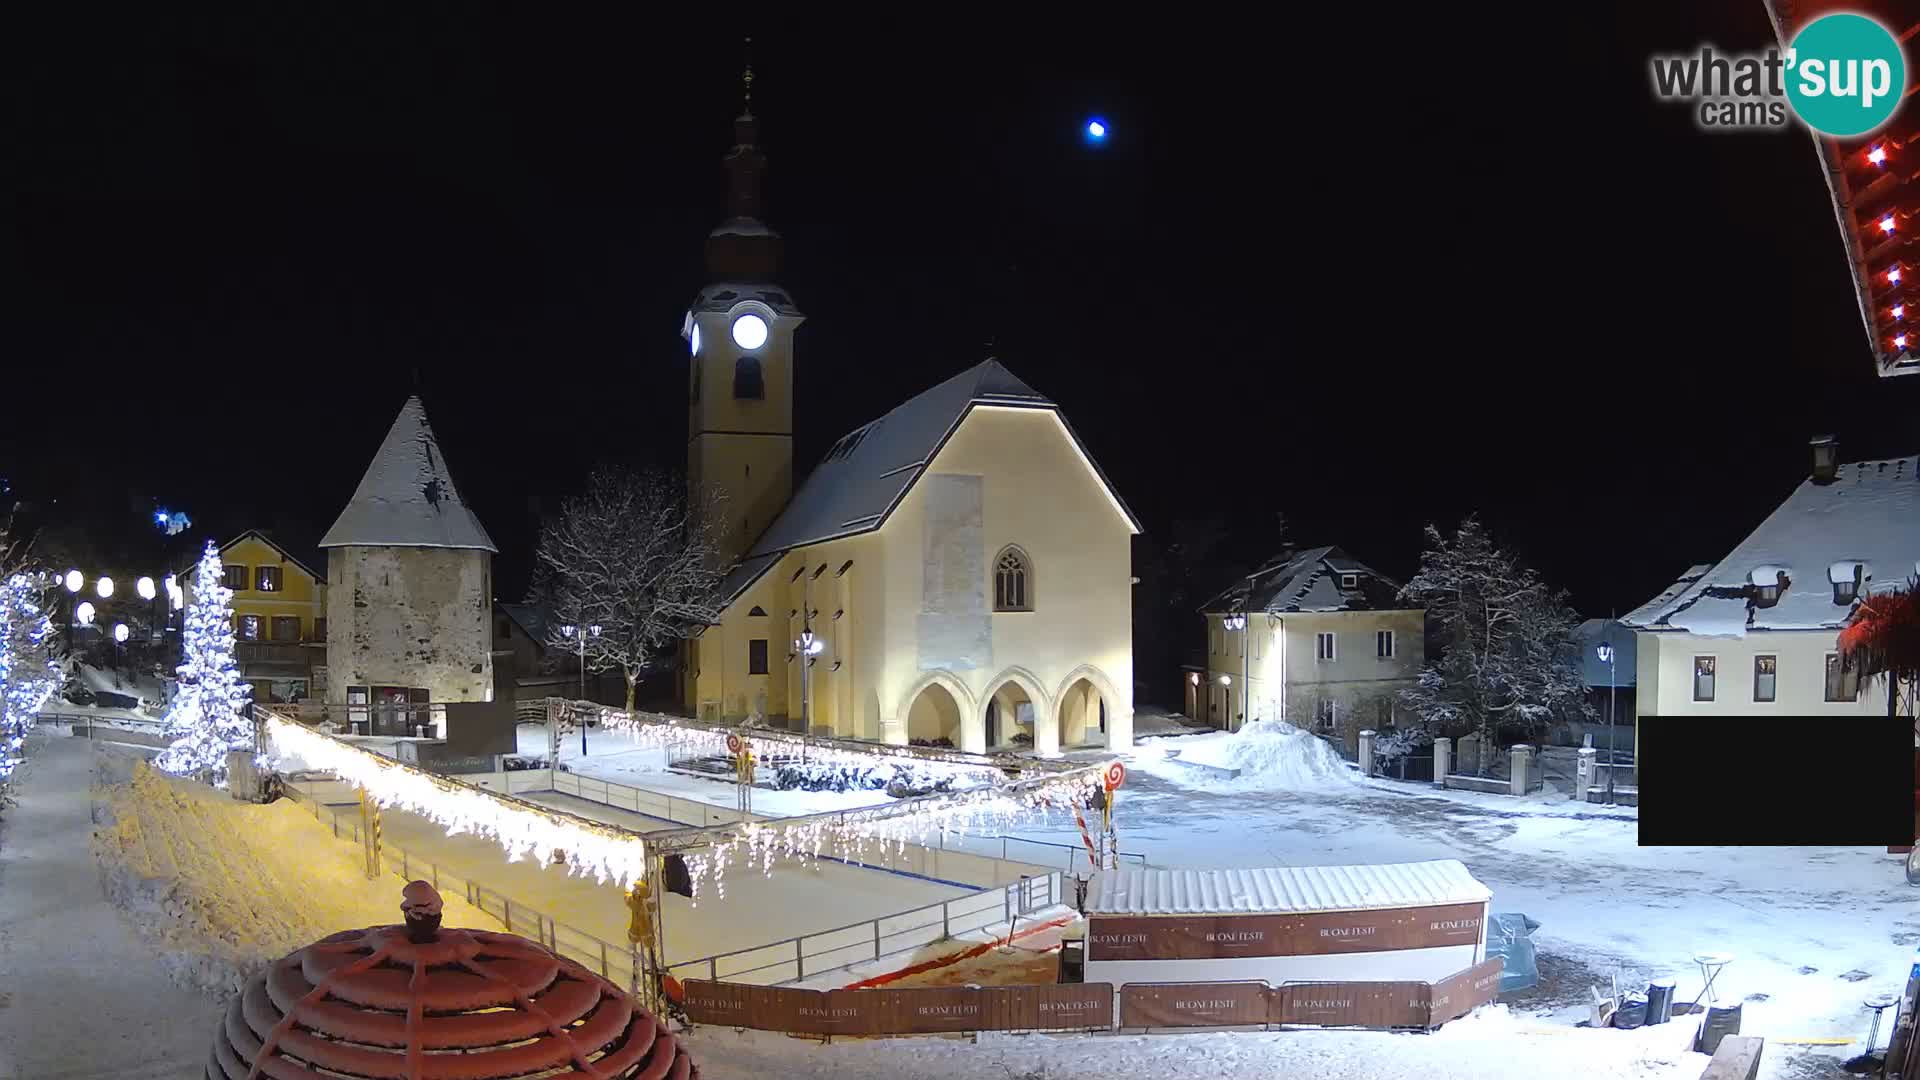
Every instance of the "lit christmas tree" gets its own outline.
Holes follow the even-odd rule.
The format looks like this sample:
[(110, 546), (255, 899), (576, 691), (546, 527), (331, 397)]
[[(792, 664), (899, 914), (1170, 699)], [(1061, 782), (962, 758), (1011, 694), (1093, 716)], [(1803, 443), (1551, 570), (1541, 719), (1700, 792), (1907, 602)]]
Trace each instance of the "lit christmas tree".
[(34, 725), (37, 712), (64, 681), (56, 653), (57, 642), (53, 626), (42, 605), (42, 595), (49, 586), (48, 580), (37, 574), (15, 573), (0, 584), (0, 788), (5, 785), (22, 759), (25, 735)]
[(154, 760), (157, 767), (175, 775), (207, 774), (216, 786), (225, 786), (228, 751), (254, 749), (254, 728), (243, 712), (251, 687), (240, 679), (234, 657), (235, 640), (231, 620), (232, 590), (225, 586), (223, 568), (217, 547), (209, 541), (196, 568), (193, 603), (188, 608), (183, 635), (184, 661), (177, 670), (181, 685), (167, 712), (165, 733), (175, 741)]

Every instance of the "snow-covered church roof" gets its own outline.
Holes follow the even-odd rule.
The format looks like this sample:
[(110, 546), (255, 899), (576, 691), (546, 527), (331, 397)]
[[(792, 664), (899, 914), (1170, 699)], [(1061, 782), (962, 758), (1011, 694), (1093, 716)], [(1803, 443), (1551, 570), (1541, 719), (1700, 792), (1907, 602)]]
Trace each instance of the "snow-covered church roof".
[(417, 395), (406, 401), (346, 508), (320, 541), (319, 547), (366, 546), (426, 547), (498, 551), (486, 531), (459, 495)]
[[(1653, 600), (1620, 619), (1628, 626), (1654, 630), (1679, 630), (1705, 636), (1741, 637), (1751, 630), (1839, 629), (1847, 622), (1856, 601), (1836, 602), (1835, 576), (1854, 581), (1854, 564), (1859, 564), (1860, 594), (1901, 586), (1920, 570), (1920, 456), (1844, 464), (1830, 484), (1807, 479), (1724, 560), (1707, 569), (1696, 568)], [(1775, 583), (1782, 571), (1786, 579), (1775, 602), (1762, 604), (1758, 586)]]
[[(960, 424), (976, 405), (1025, 407), (1053, 411), (1083, 456), (1086, 450), (1055, 404), (990, 358), (925, 391), (839, 439), (801, 485), (784, 510), (763, 533), (725, 582), (724, 595), (730, 600), (746, 589), (784, 554), (792, 549), (877, 530), (902, 500)], [(1093, 470), (1136, 533), (1141, 527), (1095, 464)]]

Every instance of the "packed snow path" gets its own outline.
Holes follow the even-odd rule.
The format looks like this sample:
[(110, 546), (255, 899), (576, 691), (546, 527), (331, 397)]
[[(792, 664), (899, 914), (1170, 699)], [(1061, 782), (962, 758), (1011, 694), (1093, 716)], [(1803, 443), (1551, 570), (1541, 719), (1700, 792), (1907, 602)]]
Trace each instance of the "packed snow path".
[(19, 805), (0, 814), (0, 1080), (75, 1080), (149, 1078), (179, 1080), (202, 1075), (219, 1006), (210, 998), (176, 985), (104, 896), (89, 840), (93, 826), (90, 812), (91, 742), (42, 732), (29, 737), (28, 762), (18, 787)]

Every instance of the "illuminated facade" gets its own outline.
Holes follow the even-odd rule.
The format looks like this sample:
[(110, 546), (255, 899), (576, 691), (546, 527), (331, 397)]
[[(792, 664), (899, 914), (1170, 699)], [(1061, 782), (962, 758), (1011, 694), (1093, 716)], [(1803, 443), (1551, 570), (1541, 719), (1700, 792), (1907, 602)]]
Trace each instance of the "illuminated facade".
[(707, 240), (711, 284), (702, 289), (682, 327), (690, 349), (689, 481), (696, 491), (715, 486), (727, 495), (727, 608), (682, 654), (682, 705), (700, 716), (891, 742), (944, 743), (972, 751), (1031, 748), (1047, 755), (1080, 745), (1132, 745), (1131, 538), (1140, 529), (1056, 406), (993, 359), (963, 371), (840, 439), (795, 492), (792, 450), (794, 332), (804, 318), (774, 278), (780, 238), (760, 220), (759, 176), (764, 167), (751, 114), (736, 120), (734, 146), (728, 155), (729, 217)]

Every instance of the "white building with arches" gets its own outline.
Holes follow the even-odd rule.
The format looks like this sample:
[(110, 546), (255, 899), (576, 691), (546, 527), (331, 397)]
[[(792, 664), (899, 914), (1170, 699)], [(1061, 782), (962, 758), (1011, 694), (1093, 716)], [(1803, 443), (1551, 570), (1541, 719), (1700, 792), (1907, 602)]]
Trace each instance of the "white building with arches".
[(728, 578), (724, 614), (683, 650), (682, 705), (700, 717), (896, 743), (945, 743), (971, 751), (1034, 749), (1047, 755), (1082, 746), (1128, 747), (1132, 744), (1131, 539), (1140, 528), (1056, 405), (991, 358), (961, 372), (840, 438), (795, 491), (793, 454), (794, 336), (805, 317), (775, 280), (781, 238), (761, 221), (756, 119), (739, 116), (728, 156), (729, 216), (707, 239), (708, 284), (700, 291), (682, 326), (689, 348), (689, 480), (695, 489), (716, 488), (726, 494)]

